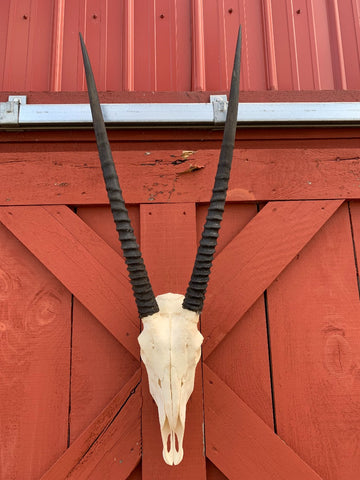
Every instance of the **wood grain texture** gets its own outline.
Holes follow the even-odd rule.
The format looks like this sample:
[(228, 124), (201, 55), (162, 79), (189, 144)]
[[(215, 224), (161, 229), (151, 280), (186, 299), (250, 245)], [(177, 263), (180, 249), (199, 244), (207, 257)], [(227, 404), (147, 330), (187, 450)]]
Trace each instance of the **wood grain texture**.
[(228, 245), (214, 261), (202, 317), (202, 325), (204, 337), (203, 355), (205, 359), (240, 319), (243, 315), (286, 266), (331, 216), (341, 204), (341, 200), (327, 201), (269, 202), (245, 228)]
[(191, 275), (196, 253), (196, 213), (194, 204), (178, 204), (164, 205), (159, 204), (155, 205), (141, 205), (140, 209), (141, 221), (141, 247), (155, 295), (171, 292), (184, 295)]
[(206, 435), (206, 456), (231, 480), (237, 480), (241, 478), (255, 480), (286, 480), (290, 479), (307, 480), (321, 480), (319, 476), (299, 457), (223, 382), (204, 364), (204, 380)]
[[(359, 296), (348, 207), (344, 204), (271, 286), (268, 291), (268, 305), (274, 385), (275, 409), (278, 432), (282, 439), (289, 445), (326, 480), (354, 480), (358, 478), (360, 463), (358, 454), (360, 424), (357, 406), (360, 400), (360, 357)], [(357, 258), (359, 254), (360, 215), (359, 204), (354, 204), (351, 209)]]
[[(101, 323), (75, 298), (73, 305), (72, 352), (71, 392), (70, 443), (74, 440), (91, 422), (118, 392), (139, 366), (139, 361), (133, 357)], [(111, 212), (109, 207), (78, 207), (77, 214), (91, 230), (97, 233), (118, 255), (122, 255), (121, 249)], [(131, 208), (132, 222), (138, 231), (137, 218), (138, 208)], [(116, 264), (112, 264), (112, 268), (116, 274)], [(122, 322), (120, 317), (117, 322)], [(108, 258), (109, 262), (113, 255)]]
[[(142, 205), (140, 210), (141, 226), (141, 246), (150, 278), (154, 283), (155, 293), (166, 293), (170, 291), (174, 293), (183, 293), (190, 278), (196, 251), (196, 227), (195, 204), (173, 204), (171, 205)], [(201, 369), (199, 364), (196, 375), (194, 391), (188, 403), (186, 417), (186, 424), (184, 440), (184, 457), (181, 463), (175, 467), (170, 467), (162, 459), (162, 447), (157, 408), (148, 390), (148, 382), (146, 372), (143, 365), (143, 395), (142, 428), (143, 448), (142, 471), (143, 479), (165, 478), (169, 479), (206, 479), (206, 466), (204, 452), (203, 425), (203, 402)]]
[(64, 206), (50, 207), (12, 207), (0, 209), (0, 219), (21, 241), (86, 307), (135, 357), (139, 357), (137, 338), (139, 331), (138, 317), (132, 292), (127, 276), (124, 262), (114, 251), (68, 208)]
[[(298, 144), (289, 148), (272, 146), (267, 148), (259, 142), (256, 148), (238, 142), (235, 151), (227, 201), (253, 201), (337, 198), (358, 198), (360, 190), (358, 179), (360, 168), (360, 152), (357, 146), (346, 148), (338, 143), (331, 148), (317, 148), (307, 141), (301, 149)], [(112, 144), (115, 163), (121, 179), (125, 201), (132, 204), (162, 202), (166, 203), (181, 202), (209, 202), (218, 161), (220, 142), (187, 140), (178, 142), (146, 142), (134, 144)], [(50, 147), (49, 151), (18, 151), (0, 153), (0, 181), (3, 187), (0, 193), (0, 205), (78, 204), (107, 205), (108, 201), (101, 177), (100, 167), (95, 144), (82, 145), (77, 143), (75, 156), (73, 145)], [(186, 160), (182, 151), (194, 151)], [(194, 170), (190, 173), (186, 173), (191, 165)]]
[(121, 389), (139, 367), (139, 363), (103, 326), (78, 300), (74, 299), (73, 308), (72, 347), (71, 390), (71, 412), (69, 425), (70, 431), (70, 442), (72, 443)]
[(48, 471), (42, 476), (40, 480), (79, 479), (126, 479), (138, 463), (141, 454), (140, 423), (141, 389), (140, 384), (140, 369), (138, 369), (132, 377), (99, 415), (93, 421)]
[(71, 316), (71, 294), (41, 264), (4, 226), (0, 224), (0, 412), (0, 478), (5, 479), (37, 480), (66, 448), (68, 431)]
[[(273, 420), (268, 351), (266, 321), (264, 300), (262, 295), (230, 332), (206, 360), (207, 365), (249, 406), (272, 428)], [(256, 204), (234, 204), (228, 203), (225, 208), (216, 250), (216, 255), (220, 254), (234, 238), (257, 214)], [(207, 205), (197, 207), (197, 215), (198, 233), (200, 237), (207, 210)]]

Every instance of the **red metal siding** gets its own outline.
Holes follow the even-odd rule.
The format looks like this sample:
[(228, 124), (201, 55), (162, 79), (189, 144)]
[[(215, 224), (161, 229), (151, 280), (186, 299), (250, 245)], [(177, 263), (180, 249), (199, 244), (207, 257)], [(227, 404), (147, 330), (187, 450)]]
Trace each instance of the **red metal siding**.
[(238, 24), (243, 24), (242, 91), (360, 89), (360, 0), (180, 0), (70, 0), (2, 0), (0, 7), (0, 89), (8, 91), (84, 91), (83, 70), (77, 32), (83, 31), (91, 57), (100, 90), (119, 91), (156, 91), (227, 90)]

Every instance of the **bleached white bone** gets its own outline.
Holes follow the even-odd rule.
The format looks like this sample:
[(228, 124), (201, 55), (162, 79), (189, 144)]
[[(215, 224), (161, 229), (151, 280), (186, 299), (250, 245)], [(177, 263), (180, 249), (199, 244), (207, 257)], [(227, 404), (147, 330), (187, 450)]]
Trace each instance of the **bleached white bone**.
[(157, 405), (163, 446), (163, 458), (168, 465), (176, 465), (180, 463), (183, 457), (183, 439), (185, 426), (186, 406), (189, 398), (194, 388), (195, 370), (201, 355), (201, 345), (204, 339), (197, 327), (199, 315), (182, 307), (184, 296), (179, 294), (167, 293), (156, 297), (160, 312), (142, 318), (144, 328), (138, 339), (141, 351), (141, 357), (146, 367), (149, 381), (150, 392)]

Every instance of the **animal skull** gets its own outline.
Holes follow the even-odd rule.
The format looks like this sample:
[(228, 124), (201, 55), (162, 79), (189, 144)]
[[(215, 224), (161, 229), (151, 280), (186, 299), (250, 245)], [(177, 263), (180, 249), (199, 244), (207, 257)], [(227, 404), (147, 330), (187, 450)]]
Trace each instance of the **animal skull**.
[(185, 296), (177, 294), (169, 293), (155, 297), (146, 270), (130, 221), (123, 197), (112, 156), (89, 58), (81, 34), (80, 38), (94, 128), (101, 165), (112, 212), (124, 255), (139, 314), (144, 328), (138, 339), (141, 351), (141, 357), (147, 369), (150, 392), (158, 407), (159, 418), (163, 447), (163, 457), (166, 463), (173, 465), (179, 464), (183, 457), (183, 439), (185, 426), (186, 404), (193, 390), (196, 366), (200, 358), (203, 338), (197, 327), (204, 300), (226, 198), (236, 132), (239, 90), (241, 31), (239, 28), (231, 85), (229, 103), (218, 167), (211, 200), (192, 274)]
[(186, 405), (194, 388), (195, 370), (201, 355), (201, 345), (204, 339), (197, 327), (199, 315), (182, 307), (184, 296), (178, 294), (168, 293), (155, 297), (159, 307), (159, 312), (142, 319), (144, 329), (138, 338), (141, 350), (141, 357), (146, 367), (149, 381), (150, 392), (157, 405), (163, 446), (163, 458), (168, 465), (176, 465), (180, 463), (183, 457), (183, 440), (185, 425)]

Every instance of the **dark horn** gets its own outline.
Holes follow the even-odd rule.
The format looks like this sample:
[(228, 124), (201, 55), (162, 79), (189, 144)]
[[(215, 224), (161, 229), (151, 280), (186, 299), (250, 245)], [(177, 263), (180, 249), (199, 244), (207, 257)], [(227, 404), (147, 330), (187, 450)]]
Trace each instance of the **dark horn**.
[(130, 221), (123, 197), (115, 167), (97, 92), (94, 78), (87, 51), (82, 37), (80, 33), (80, 39), (86, 77), (87, 86), (93, 121), (94, 130), (102, 169), (107, 191), (114, 220), (125, 259), (140, 318), (157, 313), (159, 310), (137, 242)]
[(200, 313), (202, 310), (217, 240), (224, 209), (232, 161), (236, 132), (239, 95), (240, 68), (241, 50), (241, 28), (240, 26), (237, 40), (230, 92), (228, 110), (225, 125), (223, 138), (217, 171), (211, 200), (195, 262), (191, 278), (183, 303), (183, 308)]

